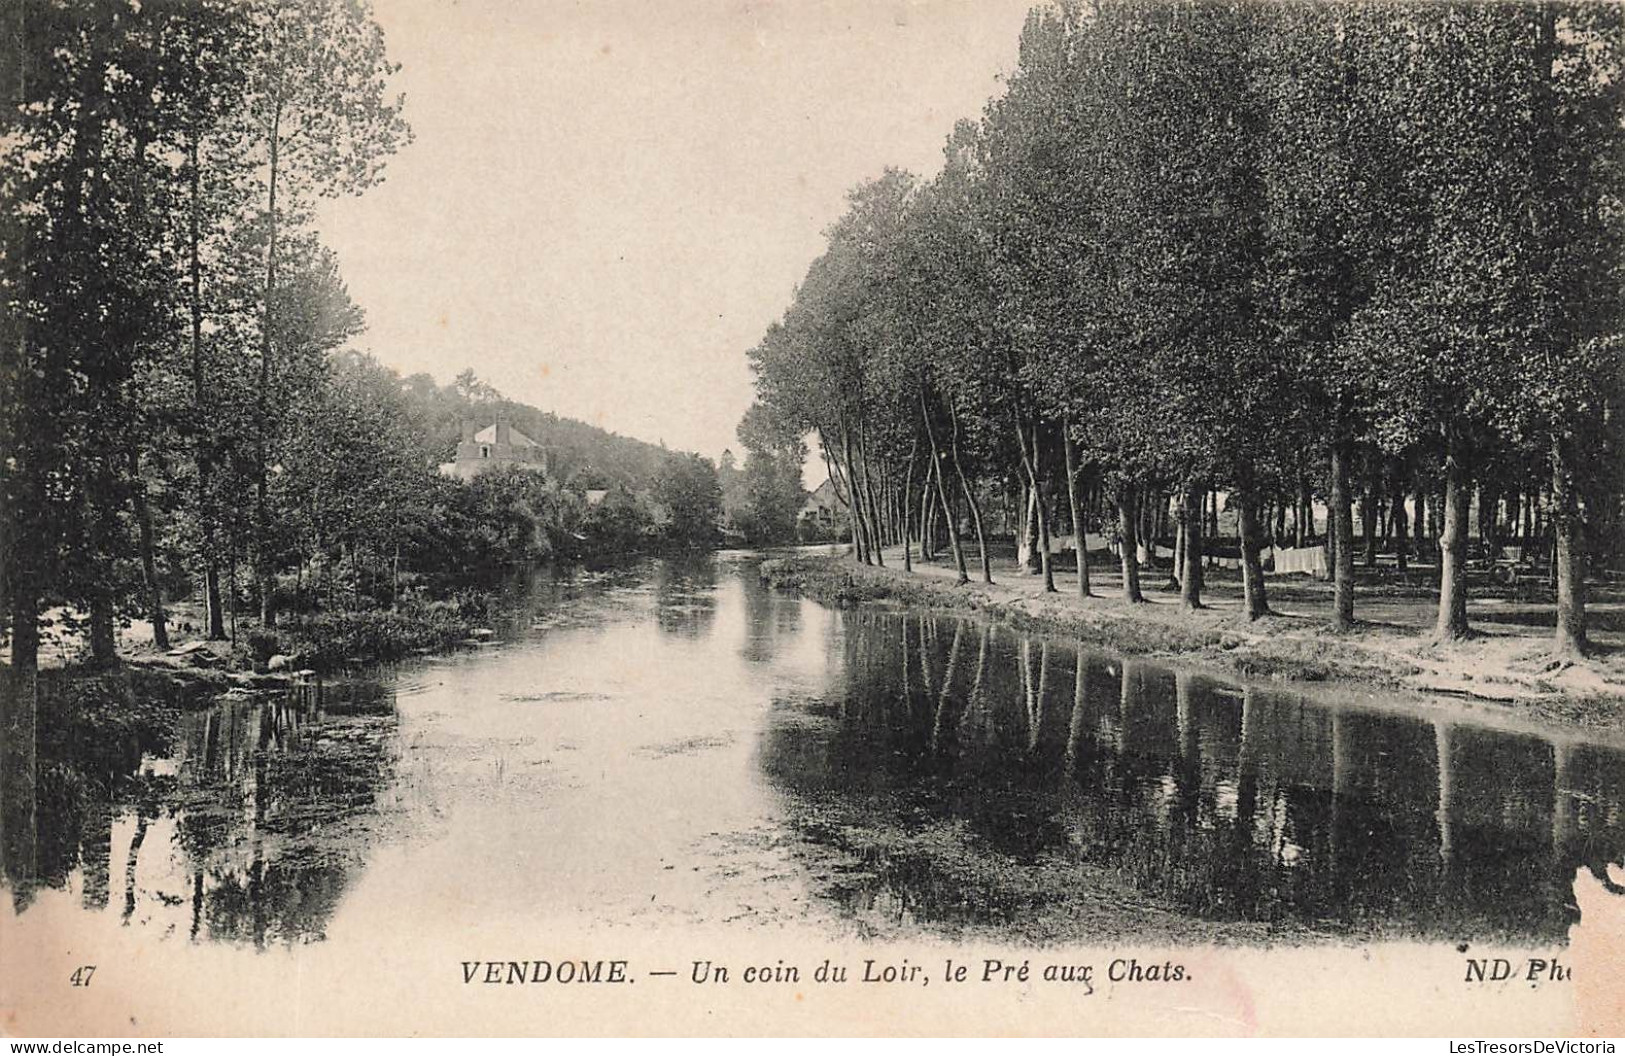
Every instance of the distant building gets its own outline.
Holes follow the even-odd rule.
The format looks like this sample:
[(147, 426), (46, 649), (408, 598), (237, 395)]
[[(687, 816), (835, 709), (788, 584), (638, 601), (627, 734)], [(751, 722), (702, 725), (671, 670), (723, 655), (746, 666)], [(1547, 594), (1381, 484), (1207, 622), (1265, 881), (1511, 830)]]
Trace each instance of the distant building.
[(809, 494), (800, 513), (800, 519), (804, 522), (811, 522), (821, 528), (828, 529), (835, 525), (844, 507), (836, 493), (835, 486), (831, 479), (827, 479)]
[(513, 465), (543, 473), (547, 467), (544, 451), (537, 442), (511, 426), (505, 415), (498, 415), (494, 424), (476, 432), (473, 419), (463, 419), (461, 423), (461, 439), (457, 446), (455, 461), (439, 464), (441, 474), (466, 481), (489, 469)]

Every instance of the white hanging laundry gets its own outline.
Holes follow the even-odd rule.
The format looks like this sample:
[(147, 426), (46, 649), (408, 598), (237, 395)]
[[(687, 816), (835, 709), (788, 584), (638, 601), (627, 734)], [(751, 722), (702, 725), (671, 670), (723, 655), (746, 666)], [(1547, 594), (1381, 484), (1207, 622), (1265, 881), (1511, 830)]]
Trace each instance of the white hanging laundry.
[(1329, 565), (1325, 548), (1320, 546), (1300, 548), (1279, 548), (1274, 551), (1274, 572), (1279, 573), (1307, 573), (1319, 576), (1328, 575)]

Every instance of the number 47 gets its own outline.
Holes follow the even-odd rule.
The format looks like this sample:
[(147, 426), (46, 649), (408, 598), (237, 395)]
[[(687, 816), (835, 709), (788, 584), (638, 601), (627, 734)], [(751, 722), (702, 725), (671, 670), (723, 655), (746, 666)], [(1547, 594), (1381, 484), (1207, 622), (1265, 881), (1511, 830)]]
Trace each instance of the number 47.
[(70, 985), (77, 987), (89, 987), (94, 973), (96, 969), (96, 965), (84, 965), (75, 970), (70, 977)]

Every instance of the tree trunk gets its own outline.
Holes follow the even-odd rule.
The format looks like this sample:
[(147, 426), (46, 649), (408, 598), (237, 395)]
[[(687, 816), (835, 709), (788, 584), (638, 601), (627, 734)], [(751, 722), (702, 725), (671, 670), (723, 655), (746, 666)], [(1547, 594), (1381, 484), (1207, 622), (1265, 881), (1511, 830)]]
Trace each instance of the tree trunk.
[(849, 515), (857, 560), (861, 563), (867, 565), (871, 564), (865, 524), (856, 482), (850, 434), (843, 422), (841, 428), (842, 456), (837, 462), (844, 462), (845, 480)]
[(1044, 585), (1043, 589), (1047, 593), (1057, 593), (1054, 578), (1052, 543), (1053, 537), (1050, 529), (1048, 509), (1042, 491), (1038, 489), (1038, 514), (1040, 561)]
[(1183, 574), (1181, 581), (1181, 603), (1186, 610), (1204, 609), (1201, 599), (1203, 580), (1202, 566), (1203, 550), (1202, 538), (1203, 530), (1203, 510), (1205, 491), (1200, 485), (1193, 484), (1187, 488), (1184, 497), (1184, 522), (1185, 546)]
[(1125, 485), (1134, 497), (1137, 534), (1137, 542), (1143, 542), (1148, 552), (1148, 559), (1154, 569), (1155, 548), (1160, 535), (1160, 518), (1163, 512), (1157, 508), (1154, 500), (1159, 497), (1145, 487)]
[(1348, 455), (1345, 443), (1337, 442), (1331, 445), (1329, 479), (1328, 542), (1332, 550), (1334, 586), (1333, 630), (1343, 632), (1351, 630), (1354, 624), (1354, 579), (1353, 518), (1348, 487)]
[[(39, 536), (45, 509), (46, 482), (40, 465), (19, 466), (18, 451), (7, 449), (8, 472), (20, 469), (30, 479), (25, 501), (7, 488), (9, 502), (0, 503), (0, 603), (9, 622), (11, 663), (0, 670), (0, 867), (10, 882), (14, 911), (20, 913), (38, 871), (37, 780), (38, 631), (40, 594), (34, 566), (19, 559)], [(5, 328), (5, 352), (0, 369), (6, 378), (5, 405), (0, 413), (10, 418), (14, 406), (20, 406), (13, 370), (23, 369), (31, 360), (31, 346), (27, 313), (13, 311), (0, 312), (0, 326)], [(29, 228), (9, 202), (0, 212), (0, 236), (14, 283), (6, 297), (24, 305), (30, 298), (28, 268), (9, 265), (30, 259)], [(15, 58), (7, 72), (15, 72), (14, 95), (7, 101), (15, 107), (29, 97), (31, 47), (17, 46), (10, 52)], [(25, 41), (29, 36), (28, 18), (37, 10), (30, 4), (13, 4), (7, 13), (15, 17), (8, 29), (8, 43)], [(7, 430), (8, 449), (19, 438)]]
[(276, 282), (278, 226), (277, 199), (279, 167), (281, 100), (279, 71), (269, 146), (268, 202), (268, 239), (264, 283), (259, 387), (257, 393), (258, 421), (256, 431), (257, 444), (255, 530), (255, 569), (261, 596), (261, 626), (268, 629), (275, 625), (274, 574), (269, 552), (268, 459), (270, 368), (273, 353), (272, 308)]
[(850, 471), (853, 492), (859, 515), (859, 523), (865, 539), (866, 562), (878, 565), (881, 561), (879, 535), (874, 521), (873, 506), (865, 480), (866, 476), (866, 469), (864, 456), (860, 447), (855, 449), (853, 464)]
[(1306, 547), (1310, 538), (1314, 536), (1313, 513), (1313, 499), (1309, 483), (1306, 478), (1299, 476), (1298, 513), (1295, 544), (1298, 549)]
[(932, 466), (941, 515), (946, 523), (950, 548), (957, 571), (957, 581), (960, 585), (970, 582), (957, 525), (948, 498), (947, 490), (942, 479), (942, 468), (939, 461)]
[(1051, 535), (1047, 507), (1041, 487), (1042, 474), (1038, 433), (1036, 422), (1031, 431), (1031, 451), (1026, 446), (1027, 434), (1018, 418), (1016, 423), (1018, 442), (1022, 448), (1023, 461), (1036, 499), (1040, 567), (1043, 575), (1045, 593), (1056, 593), (1051, 550)]
[(849, 533), (854, 559), (857, 560), (860, 547), (860, 541), (855, 514), (851, 502), (850, 489), (846, 487), (839, 463), (840, 459), (839, 454), (832, 454), (825, 433), (820, 429), (818, 433), (819, 447), (825, 463), (827, 476), (831, 483), (836, 499), (844, 505), (848, 513)]
[(878, 509), (872, 484), (863, 426), (860, 421), (857, 453), (858, 465), (854, 470), (854, 479), (858, 484), (863, 504), (864, 519), (867, 525), (871, 555), (876, 566), (884, 567), (883, 547), (884, 543), (882, 528), (879, 522)]
[(1578, 506), (1571, 462), (1561, 440), (1553, 441), (1552, 460), (1552, 521), (1555, 532), (1556, 618), (1554, 648), (1560, 654), (1583, 656), (1588, 649), (1585, 576), (1585, 545), (1582, 519)]
[(1185, 576), (1187, 541), (1186, 521), (1187, 517), (1183, 496), (1181, 497), (1175, 517), (1175, 539), (1174, 554), (1170, 572), (1170, 583), (1177, 586), (1181, 584)]
[(138, 537), (145, 592), (154, 645), (160, 649), (169, 649), (169, 641), (161, 585), (158, 580), (155, 562), (152, 521), (138, 452), (132, 447), (129, 457), (132, 480), (132, 500), (138, 528)]
[(1080, 598), (1088, 598), (1091, 594), (1087, 553), (1086, 534), (1078, 500), (1074, 446), (1069, 430), (1069, 423), (1062, 422), (1063, 443), (1068, 496), (1073, 527), (1078, 582), (1077, 593)]
[(870, 471), (873, 494), (872, 502), (874, 506), (878, 537), (882, 546), (888, 546), (893, 543), (891, 514), (885, 465), (883, 461), (878, 467), (872, 467)]
[(268, 481), (263, 470), (256, 484), (256, 529), (255, 575), (260, 597), (260, 622), (262, 627), (270, 628), (275, 626), (275, 610), (274, 599), (275, 579), (269, 555), (268, 496)]
[(889, 463), (883, 462), (879, 470), (879, 487), (877, 498), (879, 504), (885, 542), (888, 546), (896, 544), (896, 522), (894, 501), (895, 497), (895, 488), (891, 479), (891, 468)]
[(1246, 614), (1251, 621), (1270, 614), (1260, 555), (1263, 542), (1259, 537), (1257, 519), (1258, 497), (1246, 486), (1235, 497), (1239, 499), (1238, 524)]
[(1375, 455), (1368, 455), (1366, 459), (1365, 471), (1362, 475), (1362, 493), (1360, 503), (1362, 541), (1364, 552), (1364, 562), (1367, 568), (1374, 568), (1377, 562), (1378, 546), (1377, 534), (1378, 518)]
[(1405, 474), (1401, 471), (1395, 471), (1391, 491), (1393, 534), (1398, 569), (1402, 573), (1408, 572), (1409, 546), (1410, 533), (1408, 517), (1405, 507), (1406, 497)]
[(860, 421), (859, 433), (860, 443), (860, 459), (863, 465), (863, 474), (864, 488), (870, 512), (871, 534), (875, 561), (877, 566), (885, 567), (883, 549), (886, 544), (885, 527), (879, 502), (877, 486), (874, 482), (865, 431)]
[(4, 867), (15, 894), (27, 889), (37, 875), (37, 747), (39, 612), (39, 595), (33, 584), (19, 581), (15, 566), (7, 569), (11, 630), (11, 663), (0, 671), (0, 727), (4, 734), (0, 739), (0, 841), (3, 845)]
[(1326, 546), (1327, 558), (1330, 566), (1335, 570), (1337, 558), (1338, 535), (1336, 529), (1336, 516), (1328, 505), (1326, 531)]
[(894, 526), (898, 536), (898, 541), (910, 540), (910, 515), (908, 486), (911, 482), (909, 475), (912, 470), (912, 457), (909, 464), (904, 465), (904, 479), (893, 489), (892, 500)]
[(222, 598), (218, 558), (213, 552), (213, 540), (205, 540), (205, 548), (211, 551), (206, 557), (204, 585), (204, 599), (207, 624), (206, 635), (209, 640), (222, 640), (226, 639), (225, 614)]
[(925, 561), (933, 561), (936, 556), (934, 514), (936, 504), (932, 501), (933, 489), (931, 477), (931, 467), (928, 463), (921, 493), (920, 523), (921, 527), (921, 558)]
[(212, 467), (205, 403), (206, 382), (202, 346), (202, 320), (200, 245), (201, 235), (200, 162), (197, 136), (194, 131), (188, 142), (190, 169), (189, 266), (190, 345), (196, 434), (194, 440), (194, 456), (197, 474), (197, 515), (201, 532), (204, 566), (205, 636), (212, 641), (226, 638), (224, 615), (221, 607), (214, 504), (210, 486)]
[(1532, 509), (1532, 532), (1531, 537), (1535, 545), (1539, 546), (1546, 533), (1546, 522), (1544, 514), (1544, 504), (1546, 500), (1545, 489), (1541, 488), (1531, 497)]
[(1021, 541), (1018, 547), (1018, 559), (1026, 575), (1038, 575), (1040, 565), (1038, 557), (1039, 534), (1038, 525), (1038, 495), (1029, 482), (1023, 485), (1024, 498), (1023, 511), (1021, 522)]
[(959, 481), (970, 512), (979, 547), (979, 556), (985, 583), (992, 584), (991, 566), (981, 510), (961, 463), (959, 448), (959, 428), (957, 412), (949, 402), (950, 417), (952, 424), (951, 443), (950, 448), (957, 477)]
[(1427, 560), (1424, 548), (1426, 537), (1427, 512), (1428, 506), (1426, 498), (1427, 491), (1421, 482), (1417, 481), (1414, 489), (1413, 500), (1413, 516), (1411, 526), (1412, 549), (1419, 560)]
[(923, 384), (918, 391), (919, 403), (931, 453), (933, 475), (942, 513), (947, 521), (950, 546), (957, 569), (957, 579), (960, 584), (968, 583), (969, 579), (956, 524), (942, 479), (942, 454), (939, 450), (930, 416)]
[(105, 590), (99, 590), (90, 601), (89, 626), (89, 637), (92, 663), (98, 667), (112, 666), (117, 663), (114, 614), (112, 598)]
[(911, 444), (902, 497), (899, 507), (905, 571), (912, 572), (913, 566), (910, 527), (912, 488), (916, 459), (918, 451), (917, 437)]
[(1498, 555), (1499, 543), (1499, 492), (1491, 486), (1483, 485), (1478, 490), (1478, 532), (1485, 556), (1493, 560)]
[(1448, 443), (1446, 458), (1446, 490), (1444, 504), (1444, 527), (1439, 541), (1440, 553), (1440, 580), (1437, 618), (1435, 636), (1439, 641), (1456, 641), (1468, 636), (1466, 573), (1466, 554), (1468, 542), (1468, 524), (1471, 489), (1456, 441), (1452, 438)]
[(1123, 584), (1122, 588), (1125, 601), (1136, 603), (1144, 602), (1139, 576), (1138, 545), (1134, 504), (1136, 492), (1125, 486), (1118, 489), (1116, 499), (1118, 516), (1120, 560)]
[(115, 478), (119, 475), (112, 464), (113, 453), (94, 452), (89, 456), (84, 489), (88, 527), (78, 555), (78, 562), (91, 566), (85, 600), (89, 616), (88, 640), (93, 666), (110, 666), (117, 663), (114, 601), (116, 558), (125, 551), (123, 534), (115, 504), (122, 504), (124, 496)]

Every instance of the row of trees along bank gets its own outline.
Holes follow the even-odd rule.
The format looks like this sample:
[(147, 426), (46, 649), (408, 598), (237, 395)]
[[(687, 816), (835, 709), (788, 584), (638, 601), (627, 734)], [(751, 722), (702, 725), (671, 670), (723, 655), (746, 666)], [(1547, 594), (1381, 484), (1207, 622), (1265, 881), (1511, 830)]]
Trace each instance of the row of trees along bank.
[[(856, 189), (787, 311), (752, 352), (760, 407), (787, 431), (816, 433), (847, 507), (858, 560), (882, 562), (881, 547), (944, 525), (962, 582), (968, 577), (958, 525), (976, 533), (989, 582), (986, 497), (1019, 480), (1050, 590), (1049, 539), (1062, 510), (1075, 529), (1102, 505), (1113, 511), (1127, 599), (1142, 600), (1136, 544), (1171, 502), (1185, 542), (1177, 575), (1187, 607), (1202, 605), (1203, 496), (1222, 488), (1238, 513), (1246, 612), (1256, 618), (1269, 610), (1258, 552), (1270, 533), (1280, 540), (1318, 496), (1329, 508), (1337, 628), (1354, 621), (1353, 493), (1362, 490), (1368, 540), (1381, 502), (1403, 551), (1433, 521), (1440, 558), (1437, 635), (1450, 640), (1468, 633), (1465, 574), (1470, 498), (1476, 486), (1487, 511), (1521, 495), (1555, 535), (1558, 649), (1584, 650), (1587, 538), (1618, 538), (1621, 466), (1622, 118), (1622, 8), (1598, 4), (1064, 2), (1036, 8), (1025, 22), (1017, 66), (980, 120), (955, 127), (940, 174), (925, 183), (894, 169)], [(1090, 594), (1086, 547), (1077, 547), (1078, 592)]]

